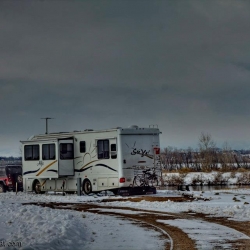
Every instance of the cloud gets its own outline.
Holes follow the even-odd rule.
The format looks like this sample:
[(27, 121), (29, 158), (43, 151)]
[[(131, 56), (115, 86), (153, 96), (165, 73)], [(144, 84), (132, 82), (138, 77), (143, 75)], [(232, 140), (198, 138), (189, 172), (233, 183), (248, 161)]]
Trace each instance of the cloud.
[[(28, 137), (34, 133), (44, 133), (44, 124), (40, 118), (49, 116), (57, 118), (50, 122), (50, 130), (57, 131), (80, 130), (86, 128), (93, 128), (97, 129), (135, 124), (146, 127), (150, 124), (158, 124), (163, 132), (162, 144), (183, 147), (196, 145), (200, 132), (205, 130), (216, 135), (221, 142), (231, 140), (237, 147), (249, 145), (247, 116), (249, 112), (249, 63), (250, 53), (249, 48), (250, 36), (249, 32), (250, 14), (249, 10), (250, 4), (246, 1), (147, 1), (105, 1), (101, 2), (81, 1), (36, 1), (32, 2), (20, 1), (0, 1), (0, 112), (4, 119), (0, 126), (1, 132), (13, 141)], [(237, 125), (235, 120), (239, 123), (241, 133), (235, 133)]]

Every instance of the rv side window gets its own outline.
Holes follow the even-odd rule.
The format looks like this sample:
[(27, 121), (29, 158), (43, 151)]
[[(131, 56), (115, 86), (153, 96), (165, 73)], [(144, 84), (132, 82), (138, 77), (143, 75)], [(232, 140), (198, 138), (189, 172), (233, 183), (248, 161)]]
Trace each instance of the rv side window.
[(80, 152), (82, 153), (86, 152), (86, 145), (85, 141), (80, 141)]
[(109, 140), (99, 140), (97, 141), (98, 155), (98, 159), (109, 159)]
[(42, 156), (43, 160), (54, 160), (55, 158), (55, 144), (43, 144), (42, 147)]
[(39, 158), (39, 145), (28, 145), (24, 146), (24, 153), (25, 159), (26, 161), (31, 160), (39, 160), (40, 156)]
[(60, 159), (64, 160), (65, 159), (74, 159), (73, 148), (73, 143), (61, 143), (60, 146)]
[(117, 153), (116, 144), (111, 144), (111, 159), (116, 159), (117, 157)]

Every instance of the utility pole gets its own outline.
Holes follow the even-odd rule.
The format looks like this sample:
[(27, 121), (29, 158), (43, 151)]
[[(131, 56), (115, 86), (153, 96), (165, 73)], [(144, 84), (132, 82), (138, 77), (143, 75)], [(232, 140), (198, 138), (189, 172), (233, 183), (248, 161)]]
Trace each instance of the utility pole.
[(47, 118), (42, 118), (40, 119), (45, 119), (46, 121), (46, 134), (48, 134), (48, 120), (51, 119), (55, 119), (53, 118), (45, 117)]

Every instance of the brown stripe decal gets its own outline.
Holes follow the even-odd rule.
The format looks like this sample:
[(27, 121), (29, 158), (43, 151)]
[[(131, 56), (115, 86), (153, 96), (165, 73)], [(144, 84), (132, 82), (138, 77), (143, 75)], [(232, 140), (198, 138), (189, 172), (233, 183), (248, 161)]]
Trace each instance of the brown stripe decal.
[(54, 161), (48, 165), (36, 174), (36, 176), (38, 176), (52, 165), (58, 161), (56, 160)]
[(88, 165), (94, 162), (99, 161), (101, 160), (94, 160), (84, 165), (80, 170), (81, 170), (87, 166)]

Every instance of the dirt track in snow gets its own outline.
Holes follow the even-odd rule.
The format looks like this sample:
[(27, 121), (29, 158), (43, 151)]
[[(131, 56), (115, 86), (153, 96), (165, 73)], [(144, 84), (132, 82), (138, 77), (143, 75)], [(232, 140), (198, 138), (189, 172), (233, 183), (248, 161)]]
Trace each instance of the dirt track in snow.
[[(133, 220), (138, 226), (147, 227), (148, 229), (160, 231), (161, 235), (166, 241), (165, 249), (186, 250), (198, 249), (195, 245), (195, 241), (188, 237), (180, 228), (159, 222), (158, 220), (163, 220), (186, 219), (190, 220), (199, 219), (231, 228), (245, 234), (250, 237), (250, 222), (243, 222), (231, 221), (224, 217), (208, 217), (208, 215), (195, 213), (169, 213), (145, 210), (126, 207), (105, 206), (100, 204), (94, 203), (57, 203), (51, 202), (47, 203), (38, 202), (30, 204), (49, 207), (55, 209), (67, 209), (101, 214), (114, 216), (125, 219)], [(138, 202), (142, 200), (153, 201), (165, 201), (169, 200), (177, 202), (192, 200), (192, 198), (186, 197), (159, 197), (145, 196), (143, 197), (130, 198), (122, 199), (124, 198), (113, 199), (105, 199), (101, 202), (124, 201), (128, 201)], [(237, 241), (230, 242), (233, 246), (234, 250), (250, 250), (250, 240), (239, 240)], [(136, 213), (124, 213), (124, 210), (129, 211), (136, 211)], [(218, 247), (213, 249), (221, 249), (218, 243)], [(116, 211), (112, 211), (114, 208)]]

